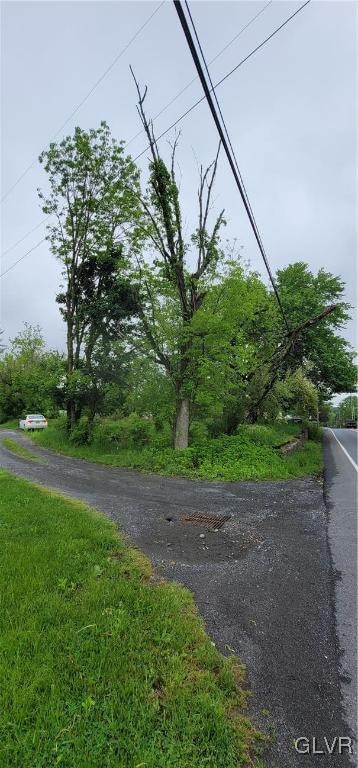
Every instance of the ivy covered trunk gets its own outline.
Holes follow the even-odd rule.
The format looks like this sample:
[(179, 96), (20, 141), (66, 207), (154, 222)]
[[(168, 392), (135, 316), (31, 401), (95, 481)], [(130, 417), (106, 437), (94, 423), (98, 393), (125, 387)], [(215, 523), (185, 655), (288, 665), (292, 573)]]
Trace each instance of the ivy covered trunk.
[[(198, 196), (199, 206), (197, 226), (191, 236), (186, 240), (182, 224), (183, 219), (178, 186), (175, 175), (175, 154), (178, 138), (173, 143), (170, 166), (168, 167), (160, 156), (151, 121), (147, 119), (143, 106), (147, 89), (143, 93), (135, 79), (138, 95), (138, 109), (151, 152), (150, 173), (146, 193), (138, 195), (144, 225), (140, 237), (136, 236), (135, 247), (146, 251), (149, 243), (154, 249), (156, 256), (152, 266), (147, 264), (143, 255), (138, 256), (138, 309), (143, 333), (152, 350), (156, 364), (164, 368), (175, 390), (175, 412), (173, 416), (173, 445), (176, 450), (188, 448), (189, 436), (190, 404), (193, 399), (193, 320), (201, 306), (207, 291), (207, 278), (215, 268), (221, 256), (219, 232), (224, 222), (223, 210), (209, 229), (208, 224), (213, 186), (216, 175), (220, 146), (214, 160), (205, 171), (201, 166)], [(168, 316), (162, 311), (168, 298), (172, 308), (172, 327), (168, 338)], [(195, 252), (194, 269), (190, 271), (185, 259), (189, 252)]]
[(188, 398), (181, 398), (178, 403), (176, 414), (174, 436), (174, 449), (184, 449), (188, 447), (189, 437), (190, 409), (190, 403)]

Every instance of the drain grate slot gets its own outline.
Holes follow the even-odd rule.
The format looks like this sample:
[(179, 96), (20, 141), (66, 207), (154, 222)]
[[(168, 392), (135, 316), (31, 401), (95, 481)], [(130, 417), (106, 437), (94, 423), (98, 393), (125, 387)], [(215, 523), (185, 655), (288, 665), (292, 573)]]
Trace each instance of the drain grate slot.
[(199, 513), (195, 514), (189, 515), (184, 515), (179, 518), (182, 522), (188, 523), (199, 526), (215, 529), (219, 529), (230, 519), (231, 515), (220, 516), (216, 516), (204, 513)]

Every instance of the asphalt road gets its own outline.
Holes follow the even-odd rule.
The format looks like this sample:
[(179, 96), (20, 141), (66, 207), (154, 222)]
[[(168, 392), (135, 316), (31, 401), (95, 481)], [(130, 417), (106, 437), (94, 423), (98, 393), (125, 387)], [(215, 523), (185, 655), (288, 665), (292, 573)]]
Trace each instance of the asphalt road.
[[(87, 502), (115, 520), (131, 541), (148, 555), (161, 575), (184, 584), (192, 590), (210, 636), (223, 653), (236, 653), (247, 666), (248, 684), (252, 691), (249, 716), (273, 738), (265, 752), (266, 764), (272, 768), (326, 767), (345, 768), (351, 765), (347, 753), (327, 755), (325, 746), (322, 754), (313, 754), (310, 740), (310, 753), (298, 754), (292, 745), (298, 737), (316, 738), (316, 749), (322, 750), (324, 739), (347, 735), (347, 727), (344, 721), (340, 688), (339, 652), (336, 635), (334, 608), (334, 580), (327, 533), (327, 517), (321, 485), (313, 479), (278, 482), (209, 483), (147, 475), (97, 465), (57, 455), (35, 446), (24, 436), (4, 431), (39, 455), (39, 462), (30, 462), (9, 452), (0, 444), (0, 465), (23, 477)], [(216, 531), (184, 522), (179, 518), (195, 513), (231, 516), (224, 526)]]
[(358, 468), (357, 463), (358, 431), (351, 429), (326, 429), (324, 445), (325, 453), (325, 492), (329, 521), (329, 540), (336, 577), (334, 591), (337, 632), (341, 654), (340, 664), (343, 701), (346, 719), (357, 739), (357, 476)]

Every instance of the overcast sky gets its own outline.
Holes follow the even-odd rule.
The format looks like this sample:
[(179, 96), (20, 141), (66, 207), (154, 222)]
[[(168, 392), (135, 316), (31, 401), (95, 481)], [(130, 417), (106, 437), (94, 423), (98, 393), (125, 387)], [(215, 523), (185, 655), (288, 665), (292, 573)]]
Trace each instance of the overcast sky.
[[(345, 279), (348, 300), (356, 305), (356, 288), (357, 204), (356, 89), (357, 3), (313, 1), (219, 88), (218, 93), (250, 199), (273, 270), (297, 260), (305, 260), (314, 272), (322, 266)], [(160, 8), (57, 138), (72, 132), (76, 124), (86, 129), (97, 126), (105, 118), (115, 138), (129, 141), (140, 129), (136, 106), (136, 96), (128, 65), (132, 64), (140, 81), (148, 85), (147, 110), (154, 116), (194, 77), (194, 67), (172, 2), (129, 2), (2, 2), (2, 195), (6, 192), (32, 162), (154, 10)], [(7, 338), (16, 335), (24, 321), (41, 326), (49, 346), (64, 349), (64, 327), (55, 302), (61, 271), (45, 242), (2, 277), (1, 325)], [(195, 208), (198, 163), (209, 164), (216, 150), (217, 136), (207, 105), (203, 103), (181, 123), (182, 134), (178, 153), (184, 209), (190, 226)], [(192, 2), (191, 7), (208, 61), (212, 59), (268, 2), (222, 2)], [(2, 205), (2, 254), (43, 219), (35, 189), (46, 182), (37, 162), (8, 195)], [(252, 266), (264, 274), (260, 255), (226, 160), (222, 156), (216, 188), (215, 203), (217, 209), (225, 208), (228, 221), (226, 237), (236, 237)], [(272, 2), (210, 68), (215, 83), (301, 4), (289, 2)], [(203, 93), (197, 79), (154, 124), (160, 133)], [(45, 235), (43, 225), (2, 257), (2, 273)], [(127, 148), (135, 157), (146, 145), (142, 134)], [(354, 343), (355, 325), (352, 321), (344, 335)], [(146, 156), (137, 162), (145, 170)], [(163, 139), (163, 153), (168, 151)]]

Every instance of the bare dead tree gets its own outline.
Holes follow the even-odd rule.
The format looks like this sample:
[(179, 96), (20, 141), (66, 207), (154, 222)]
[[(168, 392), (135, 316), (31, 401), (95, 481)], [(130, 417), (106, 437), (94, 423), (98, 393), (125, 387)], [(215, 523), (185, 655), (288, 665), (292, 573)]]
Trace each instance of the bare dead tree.
[[(151, 158), (150, 163), (149, 193), (145, 196), (140, 195), (140, 202), (149, 237), (163, 268), (163, 273), (174, 290), (180, 310), (180, 322), (179, 363), (174, 367), (169, 355), (163, 351), (158, 340), (153, 314), (146, 312), (145, 303), (139, 298), (139, 314), (144, 332), (157, 360), (165, 369), (172, 381), (175, 393), (176, 411), (174, 422), (174, 446), (177, 450), (188, 446), (191, 400), (188, 384), (189, 369), (192, 363), (193, 344), (190, 329), (192, 319), (201, 306), (205, 296), (204, 277), (219, 259), (219, 234), (224, 221), (224, 210), (219, 213), (210, 229), (209, 222), (214, 184), (217, 171), (220, 148), (220, 144), (214, 160), (205, 170), (201, 167), (198, 194), (198, 225), (190, 240), (186, 241), (183, 231), (181, 206), (178, 186), (175, 173), (175, 160), (178, 141), (178, 136), (172, 145), (171, 160), (169, 168), (160, 156), (151, 121), (147, 118), (144, 108), (147, 86), (142, 92), (132, 70), (138, 96), (138, 113), (148, 140)], [(196, 250), (195, 269), (190, 273), (186, 264), (186, 253)]]

